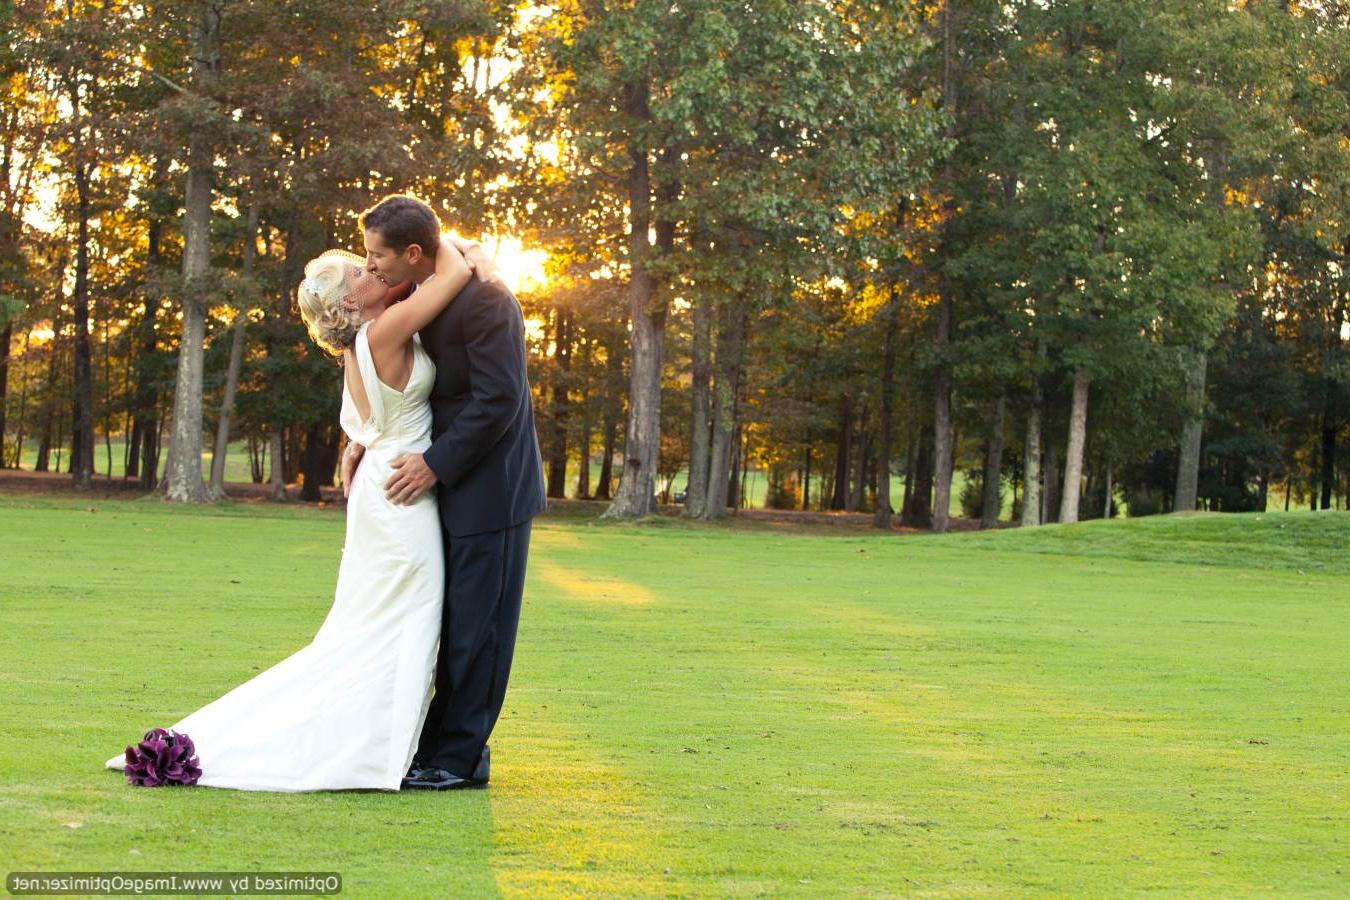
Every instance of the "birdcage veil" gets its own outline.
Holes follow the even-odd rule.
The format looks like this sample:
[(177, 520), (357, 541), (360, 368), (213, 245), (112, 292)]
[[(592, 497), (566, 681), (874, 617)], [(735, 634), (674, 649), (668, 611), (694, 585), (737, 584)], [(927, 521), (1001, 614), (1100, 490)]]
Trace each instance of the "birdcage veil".
[[(301, 284), (301, 291), (308, 291), (317, 297), (329, 294), (336, 285), (331, 283), (331, 275), (325, 276), (324, 270), (328, 268), (325, 264), (335, 259), (364, 269), (367, 261), (362, 257), (343, 249), (328, 249), (308, 262), (305, 267), (305, 277)], [(343, 308), (350, 310), (355, 309), (344, 294), (340, 302)]]
[(327, 257), (336, 256), (359, 267), (365, 267), (367, 261), (364, 257), (343, 249), (334, 248), (325, 251), (319, 255), (316, 259), (322, 259)]

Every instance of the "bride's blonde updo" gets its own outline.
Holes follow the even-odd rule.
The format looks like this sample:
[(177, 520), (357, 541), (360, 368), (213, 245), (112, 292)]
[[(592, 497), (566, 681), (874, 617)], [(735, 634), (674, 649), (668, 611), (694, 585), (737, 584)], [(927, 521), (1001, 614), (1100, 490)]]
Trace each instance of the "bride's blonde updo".
[(361, 323), (361, 310), (344, 308), (343, 301), (350, 291), (348, 279), (350, 266), (362, 266), (364, 261), (354, 255), (339, 251), (330, 251), (306, 263), (305, 276), (298, 289), (297, 296), (300, 312), (311, 337), (323, 350), (340, 357), (344, 350), (353, 345)]

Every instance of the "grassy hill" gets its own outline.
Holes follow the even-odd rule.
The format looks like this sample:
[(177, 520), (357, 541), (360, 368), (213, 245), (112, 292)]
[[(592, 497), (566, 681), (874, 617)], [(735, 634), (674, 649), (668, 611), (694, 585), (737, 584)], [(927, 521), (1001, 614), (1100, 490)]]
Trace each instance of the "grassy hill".
[(1108, 558), (1262, 570), (1285, 570), (1350, 575), (1350, 514), (1338, 511), (1309, 512), (1301, 511), (1251, 514), (1190, 514), (1107, 521), (1102, 520), (1033, 529), (1015, 529), (954, 536), (964, 546), (1011, 552), (1049, 554), (1091, 558)]

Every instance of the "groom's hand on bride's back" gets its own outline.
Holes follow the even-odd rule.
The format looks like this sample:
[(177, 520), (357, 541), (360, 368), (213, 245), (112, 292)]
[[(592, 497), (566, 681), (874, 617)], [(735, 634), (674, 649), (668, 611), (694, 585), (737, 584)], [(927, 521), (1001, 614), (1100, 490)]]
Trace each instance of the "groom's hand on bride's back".
[(393, 504), (411, 504), (436, 483), (436, 477), (420, 453), (408, 453), (393, 461), (391, 466), (395, 471), (385, 484), (386, 498)]

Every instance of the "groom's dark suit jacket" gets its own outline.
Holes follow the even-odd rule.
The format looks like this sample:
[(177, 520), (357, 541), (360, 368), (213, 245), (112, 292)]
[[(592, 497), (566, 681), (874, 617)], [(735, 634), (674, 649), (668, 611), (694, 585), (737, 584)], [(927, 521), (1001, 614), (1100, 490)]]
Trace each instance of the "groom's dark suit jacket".
[(518, 301), (505, 287), (473, 277), (442, 313), (420, 331), (422, 345), (436, 366), (436, 379), (429, 398), (433, 415), (432, 444), (422, 455), (438, 479), (439, 510), (445, 531), (454, 537), (504, 529), (525, 522), (545, 509), (547, 503), (540, 449), (536, 434), (527, 372), (524, 320)]

